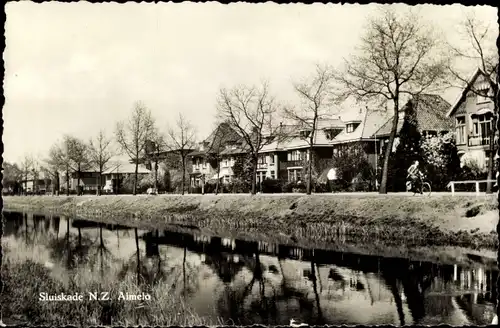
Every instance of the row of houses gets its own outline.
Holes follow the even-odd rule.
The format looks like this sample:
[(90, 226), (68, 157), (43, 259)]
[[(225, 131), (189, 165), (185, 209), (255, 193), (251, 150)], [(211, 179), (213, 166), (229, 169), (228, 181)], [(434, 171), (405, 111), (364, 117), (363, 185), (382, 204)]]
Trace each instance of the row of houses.
[[(491, 156), (489, 152), (490, 137), (492, 132), (494, 105), (489, 95), (490, 86), (479, 69), (476, 69), (470, 77), (467, 85), (462, 91), (455, 102), (451, 104), (438, 95), (423, 94), (410, 100), (400, 111), (397, 134), (401, 131), (408, 106), (412, 105), (419, 132), (423, 135), (429, 134), (436, 135), (442, 133), (455, 132), (458, 152), (461, 159), (473, 158), (479, 167), (485, 168)], [(331, 159), (334, 153), (344, 148), (359, 145), (373, 169), (377, 171), (379, 155), (383, 153), (388, 140), (392, 125), (393, 117), (386, 112), (360, 108), (350, 108), (348, 112), (337, 117), (318, 121), (313, 148), (315, 159)], [(221, 123), (206, 140), (200, 143), (199, 148), (190, 154), (192, 165), (190, 176), (192, 186), (199, 186), (205, 181), (214, 180), (220, 178), (222, 182), (229, 182), (235, 174), (232, 170), (237, 157), (247, 152), (241, 137), (226, 123)], [(260, 152), (257, 171), (257, 183), (267, 178), (285, 181), (297, 181), (303, 179), (302, 174), (305, 163), (310, 159), (308, 137), (312, 131), (296, 126), (281, 126), (282, 134), (287, 137), (267, 143)], [(214, 155), (220, 159), (214, 162)]]
[[(409, 100), (400, 111), (397, 134), (401, 131), (408, 106), (412, 106), (419, 131), (422, 135), (455, 132), (459, 155), (462, 159), (473, 158), (479, 167), (486, 167), (491, 156), (489, 152), (490, 136), (492, 132), (494, 105), (488, 94), (491, 90), (481, 71), (477, 68), (470, 77), (467, 85), (452, 105), (438, 95), (423, 94)], [(317, 125), (313, 146), (315, 160), (329, 159), (340, 150), (357, 145), (363, 151), (368, 163), (377, 171), (379, 155), (383, 153), (387, 144), (392, 125), (393, 117), (389, 111), (379, 111), (362, 107), (356, 108), (352, 107), (340, 115), (320, 120)], [(222, 123), (194, 149), (190, 149), (188, 168), (190, 187), (199, 187), (205, 182), (218, 180), (223, 183), (230, 183), (234, 177), (233, 169), (238, 157), (243, 156), (249, 151), (241, 135), (227, 123)], [(285, 137), (264, 136), (266, 144), (259, 153), (257, 172), (257, 183), (261, 182), (265, 179), (278, 179), (288, 182), (302, 180), (304, 166), (310, 158), (308, 137), (312, 131), (296, 125), (288, 125), (282, 124), (278, 134)], [(119, 182), (135, 171), (135, 165), (122, 160), (117, 162), (105, 171), (100, 186), (104, 191), (115, 192)], [(80, 174), (82, 190), (96, 190), (98, 185), (98, 172), (84, 172)], [(149, 159), (148, 153), (139, 168), (139, 175), (148, 175), (154, 165)], [(159, 157), (171, 163), (179, 159), (171, 152), (161, 152)], [(52, 188), (42, 176), (37, 183), (39, 190)], [(73, 172), (70, 183), (70, 189), (76, 189), (77, 177)], [(32, 180), (27, 182), (28, 190), (34, 185)], [(318, 172), (320, 176), (325, 176), (328, 168), (323, 172)], [(148, 152), (153, 152), (155, 148), (149, 145)]]
[[(70, 191), (77, 191), (78, 180), (80, 181), (81, 190), (85, 192), (94, 192), (99, 188), (105, 192), (112, 193), (118, 190), (120, 183), (128, 176), (134, 174), (135, 168), (134, 164), (122, 159), (114, 159), (111, 163), (102, 173), (101, 179), (99, 179), (99, 172), (96, 170), (88, 170), (80, 172), (80, 180), (77, 172), (72, 172), (69, 177), (69, 187)], [(57, 185), (59, 185), (58, 191), (63, 191), (66, 187), (66, 183), (64, 174), (60, 174), (59, 183), (45, 172), (40, 172), (37, 180), (30, 177), (26, 180), (21, 181), (21, 187), (27, 192), (45, 193), (55, 191)], [(139, 165), (138, 171), (139, 175), (147, 175), (151, 172), (143, 165)]]

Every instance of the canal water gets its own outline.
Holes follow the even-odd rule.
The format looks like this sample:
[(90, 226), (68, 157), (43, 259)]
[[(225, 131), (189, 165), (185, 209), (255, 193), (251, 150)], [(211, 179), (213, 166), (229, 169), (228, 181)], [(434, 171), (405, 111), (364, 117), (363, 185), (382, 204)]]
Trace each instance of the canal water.
[(96, 262), (101, 262), (101, 274), (107, 275), (115, 273), (106, 271), (111, 264), (134, 272), (138, 283), (153, 284), (160, 279), (170, 279), (174, 288), (180, 290), (184, 302), (199, 316), (214, 322), (239, 325), (259, 324), (272, 325), (288, 325), (292, 319), (298, 322), (321, 325), (391, 324), (396, 325), (422, 324), (481, 325), (489, 324), (494, 316), (498, 270), (479, 257), (467, 265), (417, 262), (402, 258), (371, 256), (314, 249), (305, 249), (256, 241), (247, 241), (164, 230), (145, 231), (118, 225), (107, 225), (85, 220), (75, 220), (53, 215), (47, 216), (4, 211), (4, 233), (2, 243), (7, 243), (10, 250), (36, 244), (37, 259), (48, 268), (68, 276), (74, 274), (75, 261), (92, 271)]

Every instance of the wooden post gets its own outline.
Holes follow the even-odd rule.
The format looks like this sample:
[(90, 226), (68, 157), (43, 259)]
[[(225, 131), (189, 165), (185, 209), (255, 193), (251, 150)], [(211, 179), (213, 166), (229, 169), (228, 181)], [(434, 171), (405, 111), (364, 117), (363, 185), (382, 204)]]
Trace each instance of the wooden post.
[(454, 183), (454, 182), (451, 182), (451, 191), (453, 197), (454, 195), (455, 190)]
[(477, 181), (475, 182), (476, 186), (476, 196), (479, 196), (479, 182)]

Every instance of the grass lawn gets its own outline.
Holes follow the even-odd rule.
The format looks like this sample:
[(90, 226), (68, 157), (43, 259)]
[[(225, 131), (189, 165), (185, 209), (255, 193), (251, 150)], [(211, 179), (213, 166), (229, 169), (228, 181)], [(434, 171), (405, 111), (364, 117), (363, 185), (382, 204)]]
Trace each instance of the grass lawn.
[(325, 242), (333, 242), (346, 235), (361, 242), (377, 239), (388, 244), (433, 245), (496, 248), (498, 242), (495, 230), (498, 219), (496, 195), (477, 197), (465, 196), (413, 197), (392, 194), (379, 196), (358, 194), (328, 195), (316, 194), (308, 196), (299, 194), (263, 195), (184, 195), (134, 196), (130, 195), (110, 196), (56, 196), (3, 197), (5, 209), (48, 212), (112, 223), (117, 223), (149, 229), (157, 229), (173, 224), (229, 233), (236, 233), (292, 240), (311, 240)]

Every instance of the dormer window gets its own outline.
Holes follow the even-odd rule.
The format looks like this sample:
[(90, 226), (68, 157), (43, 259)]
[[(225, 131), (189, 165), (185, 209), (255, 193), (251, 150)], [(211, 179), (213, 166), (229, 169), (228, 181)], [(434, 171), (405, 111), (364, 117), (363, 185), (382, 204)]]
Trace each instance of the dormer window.
[(346, 131), (347, 133), (351, 133), (355, 131), (355, 130), (359, 124), (360, 123), (348, 123), (346, 127)]
[(330, 140), (334, 139), (341, 131), (341, 129), (325, 129), (324, 131), (327, 139)]
[(310, 136), (311, 132), (312, 131), (306, 130), (302, 130), (301, 132), (300, 130), (300, 135), (302, 138), (306, 138)]

